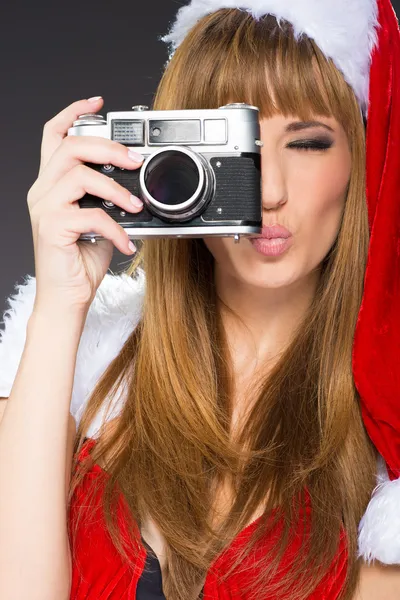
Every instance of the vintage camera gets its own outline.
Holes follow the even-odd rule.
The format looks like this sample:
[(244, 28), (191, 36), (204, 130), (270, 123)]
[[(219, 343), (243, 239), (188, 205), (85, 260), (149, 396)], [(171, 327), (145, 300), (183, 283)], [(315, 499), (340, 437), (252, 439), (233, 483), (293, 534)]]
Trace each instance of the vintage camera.
[[(131, 111), (109, 112), (106, 120), (99, 114), (85, 114), (79, 117), (68, 131), (68, 135), (105, 137), (118, 142), (141, 153), (145, 159), (140, 169), (132, 171), (111, 165), (85, 164), (112, 178), (144, 201), (144, 209), (138, 213), (130, 213), (109, 202), (87, 193), (79, 202), (81, 208), (101, 207), (126, 230), (130, 238), (230, 236), (238, 243), (241, 235), (258, 235), (262, 227), (260, 129), (258, 108), (244, 103), (233, 103), (215, 109), (150, 111), (147, 106), (134, 106)], [(81, 239), (93, 239), (103, 237), (95, 233), (81, 234)]]

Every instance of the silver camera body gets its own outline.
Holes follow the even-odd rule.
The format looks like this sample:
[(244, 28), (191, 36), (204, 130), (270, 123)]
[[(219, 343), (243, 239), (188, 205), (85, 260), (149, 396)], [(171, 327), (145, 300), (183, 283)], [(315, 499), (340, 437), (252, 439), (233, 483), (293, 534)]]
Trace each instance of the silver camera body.
[[(116, 141), (142, 154), (145, 160), (140, 168), (133, 171), (109, 165), (85, 163), (92, 168), (112, 178), (144, 201), (144, 209), (138, 213), (130, 213), (109, 202), (87, 193), (79, 202), (81, 208), (100, 207), (125, 229), (130, 238), (169, 237), (234, 237), (238, 242), (241, 235), (256, 235), (261, 233), (262, 225), (261, 181), (261, 152), (259, 108), (242, 103), (227, 104), (217, 109), (150, 111), (147, 106), (134, 106), (131, 111), (108, 112), (105, 120), (102, 115), (89, 113), (79, 117), (68, 131), (68, 135), (83, 136), (97, 136)], [(81, 239), (94, 239), (103, 237), (95, 233), (81, 234)]]

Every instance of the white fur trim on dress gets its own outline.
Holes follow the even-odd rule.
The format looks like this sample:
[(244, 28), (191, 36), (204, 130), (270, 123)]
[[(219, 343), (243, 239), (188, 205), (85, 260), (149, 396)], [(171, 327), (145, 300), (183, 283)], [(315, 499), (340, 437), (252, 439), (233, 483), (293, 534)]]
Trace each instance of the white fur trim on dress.
[[(87, 316), (78, 351), (71, 404), (71, 413), (79, 423), (89, 396), (98, 380), (106, 368), (119, 352), (127, 338), (136, 326), (142, 314), (145, 289), (145, 276), (143, 271), (139, 271), (138, 278), (134, 279), (124, 274), (118, 276), (107, 274), (98, 289)], [(359, 555), (369, 562), (375, 559), (387, 564), (400, 564), (400, 480), (389, 481), (384, 461), (379, 459), (377, 475), (377, 486), (359, 526)], [(0, 330), (0, 397), (8, 397), (12, 388), (26, 340), (26, 327), (33, 308), (36, 290), (36, 279), (27, 275), (24, 283), (16, 286), (16, 293), (7, 300), (9, 307), (4, 314), (3, 319), (5, 326), (4, 332)], [(107, 420), (118, 414), (123, 404), (123, 389), (107, 415), (103, 409), (99, 411), (88, 432), (88, 437), (96, 437), (103, 419)]]
[(331, 58), (355, 92), (363, 112), (367, 113), (369, 90), (369, 74), (372, 51), (377, 42), (378, 13), (377, 0), (192, 0), (189, 4), (180, 8), (168, 34), (159, 39), (171, 45), (169, 59), (193, 26), (204, 16), (223, 8), (236, 8), (250, 13), (256, 20), (267, 14), (277, 17), (278, 21), (285, 20), (293, 25), (296, 37), (304, 33), (315, 41), (326, 57)]
[[(97, 291), (94, 299), (89, 309), (78, 349), (70, 410), (75, 419), (79, 423), (88, 398), (105, 369), (118, 354), (124, 343), (139, 321), (142, 311), (142, 304), (145, 288), (145, 278), (143, 270), (139, 270), (137, 280), (124, 274), (118, 276), (106, 274)], [(36, 291), (36, 278), (27, 275), (23, 284), (15, 286), (17, 292), (7, 300), (9, 307), (5, 312), (3, 318), (5, 329), (0, 332), (0, 397), (8, 397), (16, 375), (26, 340), (26, 329), (33, 307)], [(96, 437), (105, 414), (104, 408), (98, 412), (88, 431), (88, 437)], [(117, 415), (120, 409), (123, 389), (119, 389), (107, 418), (107, 420)]]

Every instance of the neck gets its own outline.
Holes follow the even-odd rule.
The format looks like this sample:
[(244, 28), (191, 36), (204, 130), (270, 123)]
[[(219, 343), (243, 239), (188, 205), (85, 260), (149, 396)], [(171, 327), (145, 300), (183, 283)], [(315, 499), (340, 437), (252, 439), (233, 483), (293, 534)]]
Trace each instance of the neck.
[[(217, 294), (220, 300), (219, 305), (222, 320), (226, 333), (236, 372), (250, 374), (259, 363), (265, 366), (268, 362), (273, 363), (290, 342), (297, 327), (301, 322), (314, 297), (320, 273), (316, 271), (308, 276), (289, 285), (277, 288), (257, 287), (251, 285), (226, 272), (221, 271), (216, 263), (215, 268), (215, 279)], [(235, 315), (226, 310), (224, 304), (234, 311)]]

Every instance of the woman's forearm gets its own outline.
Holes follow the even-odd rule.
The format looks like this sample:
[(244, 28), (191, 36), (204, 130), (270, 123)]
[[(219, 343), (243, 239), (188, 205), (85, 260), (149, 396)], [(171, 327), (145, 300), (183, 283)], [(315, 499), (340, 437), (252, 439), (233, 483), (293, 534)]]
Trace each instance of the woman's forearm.
[(70, 575), (70, 559), (66, 517), (66, 492), (65, 473), (67, 461), (67, 448), (69, 413), (77, 353), (86, 315), (52, 314), (38, 311), (32, 313), (28, 324), (26, 343), (19, 367), (0, 426), (0, 599), (5, 600), (63, 600), (69, 597)]

